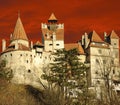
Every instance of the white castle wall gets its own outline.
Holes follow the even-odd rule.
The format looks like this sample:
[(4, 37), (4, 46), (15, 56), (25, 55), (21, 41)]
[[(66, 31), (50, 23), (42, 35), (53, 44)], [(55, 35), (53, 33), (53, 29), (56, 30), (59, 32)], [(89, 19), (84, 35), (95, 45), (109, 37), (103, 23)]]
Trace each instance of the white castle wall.
[[(0, 59), (2, 60), (3, 59), (7, 61), (7, 67), (13, 70), (13, 74), (14, 76), (12, 80), (12, 82), (18, 83), (21, 84), (29, 84), (40, 85), (40, 82), (43, 82), (45, 86), (46, 84), (47, 86), (47, 82), (45, 80), (41, 79), (41, 75), (43, 74), (43, 70), (44, 66), (48, 64), (50, 62), (50, 58), (49, 56), (50, 54), (46, 52), (40, 53), (35, 53), (35, 50), (30, 51), (26, 51), (16, 50), (18, 51), (13, 51), (5, 53), (3, 53)], [(40, 87), (42, 87), (41, 85)]]

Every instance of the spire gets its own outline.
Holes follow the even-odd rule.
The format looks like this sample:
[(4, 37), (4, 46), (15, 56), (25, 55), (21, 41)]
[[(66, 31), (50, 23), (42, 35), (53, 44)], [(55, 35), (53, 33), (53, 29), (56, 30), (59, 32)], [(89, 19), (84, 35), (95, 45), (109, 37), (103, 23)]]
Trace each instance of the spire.
[(55, 23), (57, 22), (57, 18), (55, 17), (54, 13), (52, 13), (48, 20), (48, 22)]
[(15, 28), (13, 34), (12, 38), (10, 39), (13, 40), (18, 40), (19, 39), (28, 40), (27, 36), (24, 29), (23, 25), (20, 18), (20, 13), (18, 11), (18, 17)]
[(119, 39), (118, 35), (116, 34), (114, 30), (113, 29), (110, 35), (110, 37), (115, 39)]

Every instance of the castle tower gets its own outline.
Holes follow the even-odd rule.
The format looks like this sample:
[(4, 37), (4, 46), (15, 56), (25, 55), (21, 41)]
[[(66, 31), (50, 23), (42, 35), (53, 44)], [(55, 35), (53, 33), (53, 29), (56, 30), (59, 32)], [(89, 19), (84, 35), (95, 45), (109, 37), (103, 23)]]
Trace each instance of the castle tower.
[(88, 63), (90, 64), (90, 70), (88, 72), (89, 76), (88, 77), (89, 81), (90, 79), (89, 84), (91, 86), (95, 86), (102, 83), (103, 81), (102, 77), (101, 79), (103, 71), (106, 70), (103, 68), (107, 66), (104, 65), (106, 65), (110, 62), (107, 61), (111, 61), (109, 59), (109, 45), (100, 38), (98, 34), (94, 31), (92, 32), (88, 35), (88, 38), (90, 41), (88, 48), (86, 50), (87, 54), (87, 58), (86, 58)]
[(110, 43), (112, 47), (113, 52), (112, 53), (112, 57), (114, 58), (114, 62), (112, 62), (116, 65), (119, 65), (119, 38), (117, 34), (116, 34), (114, 30), (113, 29), (110, 35)]
[(54, 14), (52, 13), (48, 20), (48, 24), (45, 23), (45, 24), (42, 23), (41, 25), (43, 38), (44, 50), (47, 51), (51, 51), (49, 52), (56, 50), (54, 49), (59, 49), (64, 48), (64, 24), (57, 24), (58, 21)]
[(26, 34), (21, 20), (19, 14), (18, 17), (15, 27), (13, 34), (13, 36), (12, 34), (10, 41), (11, 39), (11, 44), (16, 44), (17, 43), (25, 45), (27, 47), (29, 47), (29, 44), (28, 39)]

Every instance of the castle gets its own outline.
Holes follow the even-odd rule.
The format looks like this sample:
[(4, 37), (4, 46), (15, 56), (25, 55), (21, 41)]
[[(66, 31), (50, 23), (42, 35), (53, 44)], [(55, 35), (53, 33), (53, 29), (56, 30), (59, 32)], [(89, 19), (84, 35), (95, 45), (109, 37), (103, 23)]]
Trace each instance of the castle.
[[(89, 34), (85, 33), (82, 37), (82, 39), (76, 43), (65, 44), (64, 41), (64, 24), (58, 24), (58, 21), (54, 14), (52, 13), (49, 19), (47, 24), (42, 22), (41, 26), (42, 34), (42, 42), (38, 41), (36, 43), (30, 42), (27, 36), (20, 18), (20, 16), (18, 16), (18, 17), (15, 28), (13, 34), (10, 35), (10, 42), (8, 46), (6, 48), (6, 42), (3, 38), (2, 43), (2, 51), (0, 57), (1, 60), (4, 59), (7, 61), (7, 67), (11, 68), (13, 72), (14, 76), (12, 80), (13, 82), (21, 84), (30, 84), (39, 86), (40, 84), (39, 83), (46, 85), (47, 85), (46, 81), (41, 78), (41, 76), (44, 72), (44, 68), (48, 67), (50, 62), (52, 62), (51, 53), (55, 51), (56, 49), (60, 49), (64, 48), (67, 50), (74, 48), (78, 48), (80, 61), (90, 66), (90, 71), (89, 69), (88, 77), (90, 82), (89, 83), (90, 86), (93, 86), (98, 83), (102, 82), (102, 77), (103, 73), (107, 73), (109, 67), (110, 71), (110, 78), (114, 79), (117, 75), (119, 75), (120, 70), (119, 69), (119, 38), (117, 34), (116, 34), (113, 30), (109, 36), (105, 33), (104, 37), (104, 41), (100, 38), (98, 34), (94, 31)], [(42, 84), (41, 87), (43, 86)]]

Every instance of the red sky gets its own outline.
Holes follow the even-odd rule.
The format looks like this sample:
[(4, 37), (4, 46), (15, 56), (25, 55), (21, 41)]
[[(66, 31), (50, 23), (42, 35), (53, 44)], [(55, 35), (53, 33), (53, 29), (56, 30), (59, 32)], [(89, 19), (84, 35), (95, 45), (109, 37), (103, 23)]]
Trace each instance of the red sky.
[(65, 42), (67, 43), (71, 42), (75, 42), (79, 40), (84, 32), (88, 32), (88, 33), (94, 30), (99, 34), (102, 36), (104, 31), (108, 32), (109, 33), (114, 29), (119, 36), (120, 34), (120, 0), (0, 0), (0, 43), (3, 38), (8, 40), (11, 33), (13, 33), (14, 28), (16, 23), (18, 12), (19, 10), (20, 12), (20, 16), (29, 39), (32, 40), (41, 40), (41, 25), (42, 21), (43, 23), (47, 22), (47, 20), (52, 12), (53, 12), (59, 21), (59, 23), (64, 23), (65, 27)]

